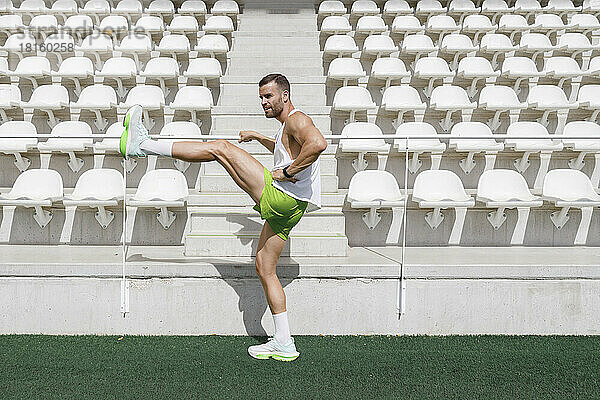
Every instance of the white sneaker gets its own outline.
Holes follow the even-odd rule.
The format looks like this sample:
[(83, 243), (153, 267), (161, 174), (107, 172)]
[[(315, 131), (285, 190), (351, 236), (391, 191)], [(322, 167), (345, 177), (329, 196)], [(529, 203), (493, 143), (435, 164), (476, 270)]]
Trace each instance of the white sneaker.
[(147, 130), (144, 126), (142, 120), (142, 116), (143, 108), (139, 105), (134, 105), (128, 110), (123, 123), (125, 129), (124, 130), (121, 136), (120, 143), (120, 151), (123, 158), (136, 157), (145, 157), (146, 155), (144, 151), (140, 149), (140, 144), (144, 141), (150, 139)]
[(292, 338), (285, 344), (280, 344), (274, 337), (266, 343), (260, 345), (250, 346), (248, 350), (249, 355), (257, 359), (267, 359), (271, 357), (274, 359), (281, 361), (293, 361), (299, 356), (294, 343), (294, 339)]

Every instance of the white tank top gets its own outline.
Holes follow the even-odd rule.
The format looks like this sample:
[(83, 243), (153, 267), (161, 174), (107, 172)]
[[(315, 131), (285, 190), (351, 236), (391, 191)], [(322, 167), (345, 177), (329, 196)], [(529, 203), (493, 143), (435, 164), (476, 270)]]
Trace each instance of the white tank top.
[[(307, 208), (307, 212), (315, 210), (321, 207), (321, 190), (320, 169), (319, 158), (308, 167), (293, 176), (298, 180), (297, 182), (281, 181), (273, 181), (273, 186), (296, 199), (309, 202), (310, 203)], [(284, 122), (275, 136), (274, 159), (274, 166), (272, 171), (284, 168), (294, 163), (281, 140), (285, 124)], [(288, 116), (301, 110), (295, 109), (288, 114)]]

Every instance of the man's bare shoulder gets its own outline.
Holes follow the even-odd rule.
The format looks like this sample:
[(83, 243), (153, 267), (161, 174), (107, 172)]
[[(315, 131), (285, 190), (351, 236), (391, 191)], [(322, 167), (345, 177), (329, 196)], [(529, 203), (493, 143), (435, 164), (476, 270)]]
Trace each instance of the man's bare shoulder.
[(301, 111), (298, 111), (293, 114), (289, 116), (286, 122), (286, 127), (288, 127), (291, 131), (298, 132), (308, 128), (314, 127), (315, 126), (311, 118)]

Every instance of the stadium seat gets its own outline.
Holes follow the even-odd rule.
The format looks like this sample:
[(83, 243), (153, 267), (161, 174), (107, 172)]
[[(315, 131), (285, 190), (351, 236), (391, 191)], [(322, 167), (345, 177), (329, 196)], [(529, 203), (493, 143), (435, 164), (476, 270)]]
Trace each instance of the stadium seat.
[(327, 35), (340, 34), (346, 34), (352, 31), (349, 21), (343, 16), (332, 15), (332, 16), (326, 16), (321, 25), (320, 32)]
[(433, 90), (433, 86), (436, 80), (439, 79), (445, 84), (450, 84), (455, 74), (454, 72), (450, 71), (448, 64), (444, 59), (437, 57), (425, 57), (416, 61), (414, 68), (414, 72), (413, 77), (417, 79), (423, 79), (428, 81), (428, 85), (422, 89), (427, 98), (430, 98)]
[(23, 110), (25, 120), (31, 122), (33, 116), (34, 110), (39, 110), (48, 114), (47, 124), (52, 128), (60, 121), (55, 118), (55, 112), (68, 109), (69, 103), (69, 97), (67, 89), (65, 87), (56, 85), (43, 85), (36, 88), (28, 102), (22, 102), (21, 106)]
[(587, 35), (595, 30), (600, 29), (600, 23), (597, 17), (591, 14), (574, 14), (571, 19), (571, 25), (570, 32), (578, 32)]
[(211, 9), (211, 15), (222, 15), (237, 18), (238, 14), (240, 13), (239, 6), (236, 1), (230, 0), (217, 0), (213, 5)]
[(192, 16), (201, 21), (204, 19), (207, 13), (207, 7), (203, 0), (185, 0), (181, 5), (178, 10), (178, 15), (188, 15)]
[(355, 32), (355, 37), (361, 35), (365, 36), (378, 34), (382, 34), (387, 32), (387, 26), (384, 21), (380, 16), (368, 15), (362, 17), (358, 20)]
[(401, 59), (389, 57), (383, 57), (375, 60), (372, 65), (370, 76), (372, 79), (383, 80), (385, 81), (385, 86), (382, 90), (389, 88), (393, 80), (400, 80), (402, 84), (406, 84), (410, 83), (411, 73), (409, 73)]
[(189, 57), (190, 49), (190, 42), (188, 38), (184, 35), (178, 34), (170, 34), (164, 36), (160, 41), (159, 45), (155, 47), (155, 51), (151, 52), (151, 58), (157, 57), (161, 55), (169, 55), (177, 61), (179, 56), (181, 58)]
[(187, 35), (192, 34), (196, 35), (199, 29), (199, 25), (197, 19), (193, 16), (189, 15), (185, 16), (181, 15), (176, 15), (172, 20), (170, 24), (166, 26), (167, 31), (173, 33)]
[(341, 16), (345, 15), (347, 11), (345, 5), (341, 1), (337, 0), (327, 0), (321, 2), (318, 9), (318, 17), (337, 16)]
[(129, 90), (125, 86), (131, 87), (135, 85), (135, 80), (137, 72), (137, 67), (135, 62), (133, 59), (124, 57), (113, 57), (105, 62), (101, 71), (96, 72), (94, 79), (96, 83), (103, 83), (107, 80), (112, 80), (114, 79), (117, 84), (117, 89), (116, 91), (120, 98), (120, 99), (124, 99)]
[(50, 59), (56, 56), (56, 65), (58, 66), (62, 64), (63, 60), (74, 56), (75, 40), (72, 36), (66, 33), (51, 34), (43, 41), (44, 50), (50, 50), (48, 51), (38, 51), (37, 55)]
[(456, 24), (455, 19), (448, 15), (433, 15), (428, 18), (426, 25), (426, 32), (430, 34), (432, 33), (438, 35), (437, 46), (441, 45), (442, 40), (445, 34), (458, 33), (460, 32), (460, 26)]
[(48, 10), (44, 0), (23, 0), (18, 8), (13, 8), (13, 12), (20, 15), (24, 16), (28, 16), (32, 18), (37, 15), (47, 14)]
[(359, 18), (365, 16), (375, 16), (379, 15), (380, 11), (379, 7), (377, 5), (374, 1), (370, 0), (355, 0), (352, 5), (350, 13), (352, 17), (356, 17)]
[(8, 73), (9, 73), (8, 60), (5, 58), (0, 58), (0, 83), (6, 83), (10, 82), (10, 79)]
[(100, 23), (99, 28), (100, 31), (109, 35), (113, 40), (115, 42), (124, 37), (129, 35), (129, 23), (124, 16), (114, 15), (110, 15), (103, 18)]
[(473, 42), (477, 46), (479, 43), (479, 37), (487, 33), (494, 33), (497, 29), (497, 25), (492, 23), (488, 17), (484, 15), (469, 15), (464, 18), (461, 32), (464, 34), (470, 34), (474, 35)]
[(484, 0), (481, 6), (481, 13), (486, 16), (491, 17), (491, 23), (495, 25), (500, 17), (503, 15), (509, 14), (513, 12), (513, 7), (509, 7), (506, 1), (502, 0)]
[(154, 37), (162, 36), (163, 32), (165, 31), (165, 27), (163, 19), (157, 16), (149, 15), (144, 15), (137, 20), (136, 24), (132, 28), (134, 32), (139, 32), (147, 35), (151, 37), (154, 35)]
[(582, 12), (587, 13), (594, 14), (592, 15), (598, 16), (600, 13), (600, 4), (593, 0), (584, 0), (582, 6)]
[(190, 60), (187, 70), (183, 72), (184, 81), (180, 76), (179, 83), (182, 84), (194, 84), (197, 80), (201, 81), (203, 86), (209, 87), (208, 82), (209, 80), (214, 81), (215, 79), (217, 85), (222, 75), (222, 70), (220, 62), (213, 58), (197, 58)]
[[(106, 131), (103, 139), (93, 144), (94, 154), (94, 169), (102, 168), (106, 153), (111, 153), (117, 155), (121, 158), (120, 147), (120, 138), (124, 129), (122, 119), (110, 125)], [(131, 173), (137, 165), (137, 160), (134, 158), (129, 158), (127, 159), (121, 159), (121, 164), (125, 166), (127, 173)]]
[(45, 39), (48, 35), (56, 33), (58, 29), (58, 23), (57, 18), (53, 15), (37, 15), (31, 19), (26, 31), (33, 36), (38, 37)]
[(553, 54), (561, 53), (574, 59), (580, 55), (582, 59), (582, 65), (581, 69), (584, 70), (588, 68), (591, 56), (600, 51), (600, 45), (592, 45), (588, 39), (583, 33), (571, 32), (570, 33), (566, 33), (560, 36), (557, 41), (557, 51)]
[(397, 117), (392, 120), (392, 125), (396, 128), (403, 123), (404, 114), (408, 112), (413, 112), (415, 121), (419, 122), (423, 121), (425, 111), (427, 107), (426, 103), (422, 101), (420, 95), (414, 87), (407, 85), (400, 86), (391, 86), (386, 88), (383, 94), (382, 102), (381, 106), (385, 111), (397, 113)]
[(480, 57), (464, 57), (459, 63), (456, 75), (457, 78), (471, 81), (470, 85), (467, 89), (468, 96), (472, 99), (477, 93), (477, 83), (481, 80), (485, 80), (485, 86), (491, 85), (495, 83), (498, 76), (500, 76), (500, 71), (494, 71), (490, 63), (486, 58)]
[[(436, 139), (437, 133), (433, 126), (424, 122), (406, 122), (399, 125), (395, 133), (398, 136), (405, 136), (409, 138), (400, 138), (394, 139), (393, 146), (397, 149), (399, 153), (403, 153), (407, 152), (412, 154), (408, 164), (408, 171), (415, 174), (422, 166), (422, 162), (419, 158), (420, 154), (430, 152), (431, 164), (430, 169), (435, 170), (439, 169), (441, 161), (442, 155), (446, 148), (445, 144)], [(421, 138), (426, 136), (430, 138)]]
[[(53, 127), (50, 138), (45, 142), (39, 142), (37, 146), (40, 153), (40, 168), (45, 169), (49, 169), (50, 160), (53, 152), (67, 153), (69, 157), (67, 164), (74, 173), (78, 173), (84, 164), (83, 159), (75, 157), (75, 152), (83, 152), (87, 148), (92, 147), (93, 141), (91, 128), (87, 123), (80, 121), (65, 121), (59, 123)], [(71, 135), (79, 138), (69, 138)], [(90, 137), (88, 138), (80, 138), (81, 137)]]
[(546, 73), (546, 78), (549, 79), (557, 80), (558, 82), (557, 86), (562, 89), (565, 81), (570, 81), (570, 89), (569, 102), (574, 103), (577, 99), (577, 95), (582, 78), (588, 74), (581, 70), (577, 62), (573, 58), (567, 57), (551, 57), (546, 61), (543, 72)]
[(67, 18), (64, 23), (62, 29), (65, 33), (77, 38), (77, 43), (75, 44), (80, 44), (84, 37), (88, 36), (94, 29), (94, 23), (91, 17), (87, 15), (72, 15)]
[[(476, 165), (474, 155), (478, 153), (484, 152), (485, 162), (484, 171), (490, 170), (494, 168), (497, 152), (504, 150), (504, 144), (496, 142), (489, 127), (481, 122), (459, 122), (452, 127), (449, 143), (449, 148), (453, 149), (457, 152), (468, 152), (467, 158), (459, 160), (459, 165), (465, 174), (469, 174)], [(474, 137), (474, 139), (469, 139), (469, 137)]]
[[(437, 56), (438, 46), (434, 46), (432, 39), (428, 35), (422, 34), (413, 34), (409, 35), (406, 35), (402, 43), (401, 54), (405, 54), (410, 55), (415, 57), (414, 62), (418, 61), (420, 57), (426, 55), (433, 56)], [(414, 67), (414, 63), (411, 62), (411, 67)]]
[(413, 15), (402, 15), (395, 17), (392, 23), (391, 34), (402, 35), (401, 39), (403, 40), (406, 35), (413, 34), (423, 34), (425, 31), (425, 26), (421, 24), (418, 18)]
[[(595, 123), (587, 121), (573, 121), (566, 124), (561, 138), (564, 147), (578, 153), (577, 158), (571, 159), (568, 162), (569, 167), (577, 170), (581, 170), (585, 163), (584, 159), (587, 154), (594, 154), (595, 162), (593, 171), (590, 180), (595, 188), (599, 188), (600, 178), (600, 126)], [(590, 138), (587, 139), (577, 139), (576, 137), (586, 136)]]
[(543, 13), (543, 10), (538, 0), (516, 0), (514, 4), (513, 12), (516, 14), (520, 14), (525, 16), (528, 21), (533, 17)]
[(384, 17), (396, 17), (400, 15), (404, 15), (413, 14), (414, 10), (408, 3), (406, 0), (387, 0), (384, 5), (382, 13)]
[(197, 55), (208, 55), (213, 58), (216, 58), (220, 56), (224, 56), (228, 53), (229, 49), (229, 45), (226, 37), (222, 35), (210, 34), (200, 37), (194, 49), (197, 53)]
[(538, 71), (536, 65), (532, 59), (527, 57), (506, 57), (502, 64), (501, 77), (511, 80), (515, 80), (515, 84), (513, 85), (513, 89), (518, 95), (521, 91), (521, 82), (527, 81), (529, 90), (538, 83), (539, 77), (544, 77), (547, 73)]
[(136, 193), (127, 202), (126, 235), (126, 242), (130, 243), (132, 239), (135, 219), (138, 208), (156, 208), (160, 210), (157, 216), (159, 223), (167, 230), (175, 220), (176, 214), (168, 209), (174, 207), (185, 207), (188, 196), (188, 191), (186, 178), (180, 171), (172, 169), (155, 169), (144, 174), (139, 183)]
[(483, 54), (491, 54), (492, 56), (491, 64), (494, 69), (498, 68), (499, 64), (497, 60), (500, 55), (506, 58), (514, 55), (514, 52), (520, 47), (514, 46), (508, 37), (502, 34), (494, 33), (486, 33), (482, 38), (480, 44), (480, 52)]
[(123, 39), (120, 44), (114, 47), (113, 57), (121, 57), (124, 55), (133, 57), (137, 72), (141, 71), (146, 62), (150, 59), (150, 55), (153, 47), (153, 43), (150, 37), (143, 35), (132, 35), (124, 38)]
[(10, 120), (9, 115), (15, 115), (21, 111), (21, 92), (18, 86), (13, 85), (9, 84), (0, 84), (0, 111), (1, 123), (5, 123)]
[(567, 99), (564, 91), (560, 88), (553, 85), (538, 85), (531, 88), (527, 98), (528, 108), (534, 110), (543, 111), (543, 116), (537, 121), (546, 127), (550, 124), (548, 118), (550, 114), (556, 112), (558, 122), (555, 133), (557, 134), (561, 134), (566, 122), (568, 115), (570, 109), (576, 109), (579, 105), (576, 103), (570, 103)]
[(130, 90), (126, 98), (125, 102), (119, 104), (118, 109), (118, 115), (124, 115), (129, 108), (137, 104), (141, 105), (143, 108), (143, 125), (150, 131), (155, 124), (154, 119), (150, 118), (149, 112), (158, 112), (162, 114), (165, 104), (165, 99), (162, 91), (159, 87), (150, 85), (137, 85)]
[(350, 116), (346, 123), (355, 122), (355, 114), (359, 112), (377, 109), (373, 101), (369, 92), (366, 88), (362, 87), (348, 86), (337, 88), (334, 96), (332, 109), (335, 111), (349, 112)]
[(433, 15), (445, 14), (447, 11), (447, 7), (442, 7), (441, 3), (437, 0), (420, 0), (416, 3), (415, 12), (416, 17), (423, 17), (428, 18)]
[(17, 33), (9, 36), (5, 42), (4, 45), (0, 46), (0, 56), (8, 57), (12, 54), (18, 55), (17, 56), (20, 62), (25, 55), (35, 55), (37, 47), (37, 43), (35, 37), (27, 34)]
[(79, 121), (80, 115), (82, 111), (89, 111), (95, 114), (95, 118), (93, 122), (97, 129), (102, 133), (109, 123), (108, 119), (102, 117), (101, 112), (115, 110), (118, 104), (117, 97), (114, 89), (109, 86), (101, 84), (96, 84), (94, 85), (85, 87), (82, 91), (78, 101), (70, 103), (70, 112), (72, 121)]
[(466, 17), (470, 15), (479, 14), (481, 10), (481, 7), (476, 7), (474, 3), (470, 0), (453, 0), (449, 2), (448, 9), (448, 15), (452, 17), (458, 17), (459, 25), (461, 25)]
[(442, 129), (447, 132), (449, 131), (453, 124), (451, 116), (453, 112), (460, 111), (462, 122), (466, 122), (470, 121), (473, 111), (477, 107), (477, 103), (470, 101), (466, 92), (462, 87), (450, 85), (443, 85), (435, 88), (432, 92), (430, 102), (430, 109), (445, 112), (446, 114), (444, 119), (439, 122)]
[(147, 14), (160, 17), (164, 20), (166, 18), (171, 18), (175, 12), (175, 8), (173, 4), (170, 0), (153, 0), (146, 9), (145, 12)]
[(440, 49), (440, 53), (449, 55), (453, 57), (453, 61), (449, 64), (452, 71), (456, 71), (458, 65), (458, 61), (461, 56), (474, 56), (479, 46), (474, 46), (469, 37), (463, 34), (450, 34), (445, 36), (441, 42)]
[[(341, 133), (341, 138), (339, 143), (339, 147), (342, 153), (357, 153), (357, 158), (351, 162), (354, 170), (358, 172), (367, 169), (368, 163), (365, 159), (366, 153), (377, 153), (378, 161), (378, 170), (385, 170), (390, 147), (383, 138), (383, 134), (381, 130), (376, 124), (367, 122), (354, 122), (345, 126)], [(352, 137), (359, 137), (363, 139), (352, 139)], [(364, 139), (365, 137), (369, 137), (369, 139)]]
[(203, 27), (204, 32), (208, 34), (220, 34), (222, 35), (227, 34), (231, 34), (234, 30), (234, 26), (233, 22), (229, 16), (221, 15), (208, 17)]
[(580, 208), (582, 214), (581, 219), (574, 242), (575, 245), (586, 245), (593, 209), (593, 208), (600, 206), (600, 196), (595, 191), (588, 177), (580, 171), (569, 169), (556, 169), (548, 172), (544, 181), (542, 196), (544, 200), (552, 203), (557, 207), (561, 209), (559, 212), (553, 212), (550, 217), (556, 228), (560, 230), (567, 222), (569, 218), (568, 212), (570, 208)]
[(24, 31), (26, 27), (23, 23), (21, 15), (10, 14), (8, 15), (0, 15), (0, 33), (3, 33), (7, 35), (7, 37), (13, 34), (19, 33)]
[(506, 220), (506, 209), (517, 208), (518, 216), (516, 224), (510, 242), (511, 245), (523, 245), (524, 238), (531, 207), (541, 207), (543, 202), (539, 197), (532, 195), (528, 188), (527, 183), (523, 177), (515, 171), (502, 169), (494, 169), (482, 173), (478, 182), (476, 199), (484, 204), (486, 208), (497, 209), (487, 214), (487, 218), (494, 230), (498, 230)]
[[(27, 158), (23, 157), (21, 153), (25, 153), (36, 147), (38, 141), (36, 137), (37, 131), (35, 127), (31, 122), (23, 121), (9, 121), (0, 125), (0, 152), (9, 155), (14, 155), (15, 158), (14, 163), (17, 169), (22, 172), (28, 169), (32, 162)], [(18, 138), (14, 136), (23, 136), (23, 138)]]
[(79, 11), (79, 7), (76, 1), (72, 0), (59, 0), (53, 2), (51, 8), (48, 12), (56, 16), (59, 16), (63, 22), (70, 16), (77, 15)]
[(528, 107), (527, 103), (520, 102), (514, 90), (507, 86), (495, 85), (484, 86), (479, 97), (479, 109), (494, 112), (494, 117), (488, 120), (487, 123), (492, 131), (496, 131), (501, 125), (500, 117), (502, 113), (507, 112), (509, 113), (509, 120), (510, 124), (517, 122), (519, 120), (520, 112)]
[(586, 71), (588, 75), (588, 77), (592, 79), (596, 79), (600, 78), (600, 56), (595, 56), (597, 57), (592, 58)]
[(0, 206), (2, 206), (3, 217), (0, 227), (0, 242), (7, 243), (10, 239), (14, 216), (15, 207), (33, 207), (35, 210), (33, 218), (42, 229), (46, 227), (52, 218), (52, 212), (43, 209), (43, 207), (50, 207), (55, 203), (63, 198), (63, 184), (61, 176), (57, 171), (44, 169), (35, 169), (25, 171), (19, 175), (11, 189), (8, 193), (0, 195)]
[(543, 7), (544, 12), (558, 14), (561, 18), (565, 16), (570, 17), (582, 11), (582, 6), (575, 7), (571, 0), (548, 0), (547, 6)]
[(340, 80), (343, 82), (343, 86), (347, 86), (350, 81), (356, 81), (361, 78), (367, 76), (359, 60), (352, 58), (337, 58), (332, 60), (329, 66), (327, 75), (330, 80)]
[(105, 209), (108, 207), (117, 207), (119, 202), (123, 200), (123, 189), (124, 182), (123, 177), (120, 172), (114, 169), (91, 169), (83, 173), (79, 178), (71, 195), (64, 196), (63, 201), (65, 208), (65, 220), (61, 234), (60, 243), (70, 243), (72, 232), (75, 214), (77, 207), (83, 207), (96, 208), (95, 218), (103, 229), (107, 228), (114, 218), (114, 212)]
[(18, 85), (21, 79), (30, 81), (34, 90), (41, 84), (50, 83), (51, 66), (49, 60), (45, 57), (31, 56), (33, 57), (26, 57), (19, 61), (18, 65), (14, 71), (9, 71), (8, 74), (11, 78), (11, 84)]
[(173, 101), (164, 110), (165, 118), (165, 122), (171, 122), (175, 112), (180, 111), (189, 112), (191, 115), (191, 121), (196, 124), (200, 124), (203, 122), (198, 119), (197, 113), (210, 111), (213, 105), (213, 98), (209, 88), (202, 86), (184, 86), (178, 90)]
[[(552, 140), (546, 128), (538, 122), (526, 121), (512, 123), (508, 128), (505, 143), (505, 148), (510, 148), (517, 152), (524, 152), (523, 156), (519, 159), (514, 160), (514, 165), (516, 170), (521, 173), (525, 172), (530, 165), (529, 155), (533, 153), (540, 153), (540, 166), (537, 173), (534, 185), (534, 190), (541, 190), (545, 176), (548, 170), (552, 152), (562, 150), (563, 146), (561, 142)], [(525, 137), (525, 139), (518, 138)]]
[(103, 34), (90, 34), (83, 40), (81, 45), (75, 47), (75, 56), (91, 56), (95, 61), (95, 66), (99, 71), (103, 65), (103, 56), (106, 58), (111, 58), (113, 51), (113, 42), (110, 36)]
[(501, 15), (496, 32), (504, 34), (509, 34), (510, 41), (514, 43), (516, 34), (522, 34), (530, 31), (532, 27), (528, 23), (524, 16), (515, 14), (507, 14), (502, 16)]
[(177, 79), (179, 75), (179, 65), (175, 59), (167, 57), (157, 57), (149, 60), (143, 71), (141, 71), (136, 81), (139, 84), (144, 84), (154, 80), (158, 81), (160, 87), (163, 92), (165, 99), (171, 91), (166, 85), (175, 86), (177, 83)]
[(388, 56), (393, 53), (398, 51), (398, 47), (394, 45), (393, 41), (389, 36), (381, 35), (372, 35), (367, 37), (364, 41), (362, 50), (362, 54), (368, 57), (373, 57), (378, 58), (384, 56)]
[[(161, 130), (160, 136), (170, 136), (197, 137), (201, 139), (202, 135), (199, 125), (190, 121), (173, 121), (165, 124)], [(183, 160), (173, 159), (173, 163), (176, 168), (184, 174), (191, 164)], [(153, 155), (148, 155), (147, 172), (156, 168), (156, 163), (159, 156)], [(198, 174), (198, 180), (195, 186), (196, 189), (200, 189), (199, 182), (202, 175)], [(176, 142), (179, 140), (174, 140), (170, 142)], [(190, 140), (189, 138), (184, 140)]]
[(536, 32), (540, 32), (544, 34), (549, 38), (553, 33), (558, 34), (558, 32), (563, 32), (572, 26), (569, 24), (565, 25), (562, 20), (560, 16), (553, 14), (540, 14), (536, 15), (534, 24), (531, 27), (531, 31)]
[(596, 121), (600, 112), (600, 85), (584, 85), (579, 91), (578, 96), (578, 100), (577, 104), (580, 110), (592, 111), (592, 115), (587, 119), (592, 122)]
[(325, 43), (324, 48), (324, 56), (334, 57), (339, 57), (350, 56), (354, 53), (358, 52), (359, 50), (358, 46), (357, 46), (353, 37), (346, 35), (333, 35), (328, 37)]
[(419, 208), (429, 209), (433, 208), (433, 211), (427, 213), (425, 219), (430, 228), (434, 230), (442, 223), (444, 216), (440, 210), (450, 208), (455, 208), (455, 218), (453, 227), (448, 242), (449, 245), (459, 245), (466, 215), (467, 209), (474, 206), (475, 200), (466, 193), (459, 177), (451, 171), (441, 170), (427, 170), (418, 174), (414, 182), (412, 200), (418, 203)]
[(116, 15), (120, 15), (126, 17), (130, 25), (133, 25), (134, 19), (137, 20), (142, 16), (143, 8), (142, 3), (138, 0), (120, 0), (113, 9), (112, 13)]
[(105, 0), (88, 0), (81, 11), (84, 14), (93, 16), (96, 24), (100, 24), (100, 19), (110, 15), (111, 11), (110, 4)]
[(401, 229), (406, 200), (405, 196), (401, 194), (398, 184), (394, 176), (387, 171), (375, 170), (369, 170), (367, 171), (360, 171), (353, 176), (350, 182), (347, 197), (348, 202), (353, 209), (366, 209), (370, 210), (362, 215), (362, 219), (370, 230), (373, 230), (381, 220), (381, 215), (376, 211), (383, 208), (390, 208), (392, 211), (392, 222), (386, 238), (386, 244), (392, 244), (397, 243), (399, 238)]

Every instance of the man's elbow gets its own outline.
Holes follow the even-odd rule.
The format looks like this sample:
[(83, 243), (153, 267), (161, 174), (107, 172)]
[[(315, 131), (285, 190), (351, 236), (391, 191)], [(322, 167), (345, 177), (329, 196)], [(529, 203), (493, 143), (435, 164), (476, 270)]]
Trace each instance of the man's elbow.
[(322, 138), (316, 142), (315, 147), (316, 153), (317, 151), (319, 155), (320, 154), (327, 149), (328, 145), (325, 139), (323, 138)]

